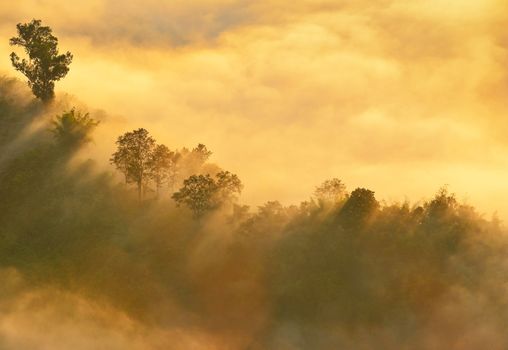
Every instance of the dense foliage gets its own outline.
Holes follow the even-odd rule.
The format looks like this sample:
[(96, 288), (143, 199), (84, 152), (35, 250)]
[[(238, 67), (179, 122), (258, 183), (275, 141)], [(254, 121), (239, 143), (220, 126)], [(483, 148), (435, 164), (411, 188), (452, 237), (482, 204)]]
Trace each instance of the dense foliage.
[(64, 54), (60, 54), (58, 50), (58, 40), (52, 33), (52, 29), (47, 26), (42, 26), (41, 20), (33, 20), (28, 23), (18, 23), (17, 28), (18, 36), (10, 38), (10, 45), (22, 47), (26, 53), (28, 57), (22, 59), (13, 51), (10, 56), (13, 67), (25, 75), (28, 79), (28, 84), (35, 96), (45, 102), (52, 100), (54, 97), (54, 82), (63, 78), (67, 75), (73, 56), (69, 51)]

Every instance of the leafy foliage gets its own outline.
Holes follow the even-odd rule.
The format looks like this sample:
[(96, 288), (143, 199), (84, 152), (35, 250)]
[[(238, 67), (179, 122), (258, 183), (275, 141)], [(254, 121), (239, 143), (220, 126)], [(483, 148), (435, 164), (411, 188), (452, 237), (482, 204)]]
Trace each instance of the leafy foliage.
[(340, 179), (335, 178), (324, 181), (320, 186), (316, 187), (314, 194), (314, 196), (316, 199), (324, 204), (331, 203), (337, 203), (347, 197), (347, 192), (345, 186)]
[(212, 152), (208, 150), (206, 146), (203, 144), (198, 144), (192, 151), (192, 153), (194, 157), (197, 161), (198, 162), (202, 164), (206, 162), (212, 154)]
[(174, 181), (173, 178), (174, 170), (176, 166), (176, 159), (175, 152), (170, 151), (168, 147), (162, 144), (156, 145), (151, 154), (150, 159), (148, 164), (149, 172), (149, 177), (154, 181), (156, 188), (157, 194), (159, 194), (160, 187), (167, 181)]
[(217, 196), (218, 196), (217, 200), (221, 203), (234, 201), (238, 199), (237, 197), (241, 192), (243, 188), (241, 181), (236, 174), (233, 174), (228, 171), (222, 171), (216, 174), (216, 182), (218, 190)]
[(89, 113), (83, 113), (72, 108), (72, 109), (57, 116), (53, 122), (53, 127), (52, 131), (57, 141), (64, 147), (70, 147), (72, 148), (88, 142), (91, 140), (90, 135), (93, 130), (100, 123), (90, 117)]
[(226, 171), (221, 171), (216, 176), (216, 180), (212, 178), (209, 174), (205, 175), (193, 175), (184, 181), (183, 186), (179, 191), (174, 193), (172, 197), (179, 205), (184, 204), (191, 209), (196, 217), (200, 217), (209, 211), (218, 208), (224, 203), (233, 201), (236, 197), (234, 197), (242, 191), (242, 183), (236, 175)]
[(172, 195), (172, 198), (179, 204), (184, 204), (190, 208), (196, 217), (199, 217), (208, 211), (216, 208), (217, 204), (214, 199), (214, 197), (218, 189), (217, 184), (211, 176), (207, 174), (208, 175), (191, 175), (188, 179), (184, 180), (183, 187)]
[(356, 188), (351, 194), (340, 211), (339, 214), (344, 227), (349, 228), (357, 228), (362, 225), (365, 224), (372, 214), (374, 214), (379, 207), (379, 204), (375, 198), (373, 191), (363, 188)]
[(138, 190), (138, 196), (141, 200), (142, 194), (143, 186), (150, 177), (150, 167), (153, 162), (153, 152), (156, 146), (155, 140), (151, 137), (146, 129), (141, 128), (130, 132), (128, 132), (118, 138), (116, 142), (117, 146), (117, 150), (111, 157), (110, 162), (116, 166), (116, 168), (124, 174), (126, 183), (136, 183)]
[(16, 53), (12, 52), (10, 56), (12, 64), (14, 68), (24, 74), (28, 79), (28, 84), (36, 97), (46, 102), (54, 98), (54, 82), (59, 80), (66, 76), (73, 58), (72, 53), (59, 54), (58, 47), (58, 39), (53, 35), (50, 27), (41, 25), (41, 21), (35, 19), (30, 22), (25, 24), (19, 23), (17, 27), (18, 36), (10, 39), (10, 45), (23, 47), (29, 59), (21, 59)]

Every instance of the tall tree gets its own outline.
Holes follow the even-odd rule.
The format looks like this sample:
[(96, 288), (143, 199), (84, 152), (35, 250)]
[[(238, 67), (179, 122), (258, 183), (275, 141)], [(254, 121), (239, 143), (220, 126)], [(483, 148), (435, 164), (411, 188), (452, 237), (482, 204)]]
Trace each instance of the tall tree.
[(149, 179), (150, 175), (150, 168), (153, 157), (153, 152), (156, 146), (155, 140), (151, 137), (146, 129), (141, 128), (130, 132), (128, 132), (118, 138), (116, 142), (117, 146), (117, 150), (111, 157), (110, 162), (115, 165), (117, 169), (123, 173), (127, 183), (135, 183), (138, 190), (138, 196), (141, 201), (143, 194), (143, 187)]
[(28, 79), (28, 84), (32, 90), (33, 94), (44, 102), (48, 102), (54, 98), (54, 82), (59, 80), (66, 76), (69, 70), (69, 66), (74, 56), (68, 51), (64, 54), (59, 54), (58, 47), (58, 39), (53, 35), (50, 27), (41, 25), (41, 20), (33, 20), (26, 24), (18, 23), (17, 28), (18, 36), (10, 39), (10, 45), (23, 47), (29, 59), (21, 59), (16, 53), (12, 52), (10, 56), (12, 64), (14, 68), (24, 74)]
[(149, 177), (154, 181), (156, 189), (157, 197), (159, 194), (162, 184), (171, 179), (170, 178), (172, 174), (172, 170), (175, 166), (174, 161), (175, 153), (169, 150), (167, 146), (160, 144), (155, 147), (151, 155), (149, 162)]
[(171, 163), (172, 165), (169, 170), (168, 177), (168, 186), (170, 191), (174, 193), (174, 188), (179, 178), (181, 170), (181, 164), (182, 155), (179, 151), (174, 151), (172, 155)]

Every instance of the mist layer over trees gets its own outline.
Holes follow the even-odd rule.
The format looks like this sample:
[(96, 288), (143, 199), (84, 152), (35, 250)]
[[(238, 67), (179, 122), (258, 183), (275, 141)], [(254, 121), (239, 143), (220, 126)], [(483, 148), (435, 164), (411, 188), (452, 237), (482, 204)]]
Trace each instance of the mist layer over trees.
[[(108, 127), (83, 110), (63, 108), (57, 99), (51, 106), (33, 99), (26, 87), (12, 78), (0, 79), (0, 347), (4, 349), (191, 349), (477, 349), (488, 344), (488, 349), (506, 349), (508, 340), (505, 330), (508, 319), (506, 236), (497, 220), (488, 220), (443, 188), (421, 203), (383, 203), (370, 188), (349, 189), (338, 179), (330, 179), (317, 186), (307, 201), (287, 207), (273, 200), (255, 209), (241, 205), (241, 181), (237, 176), (209, 162), (211, 153), (203, 144), (189, 150), (181, 145), (160, 145), (142, 128), (119, 136), (116, 149), (111, 149), (113, 167), (105, 172), (92, 161), (75, 156), (93, 137), (94, 128)], [(140, 140), (145, 154), (132, 147), (132, 139)]]

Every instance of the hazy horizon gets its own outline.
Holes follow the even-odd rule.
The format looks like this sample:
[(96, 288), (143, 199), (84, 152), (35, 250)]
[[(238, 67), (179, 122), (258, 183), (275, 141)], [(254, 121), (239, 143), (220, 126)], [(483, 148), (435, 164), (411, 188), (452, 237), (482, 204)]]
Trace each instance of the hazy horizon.
[(0, 73), (23, 78), (10, 67), (8, 38), (15, 36), (15, 24), (38, 17), (53, 28), (62, 50), (70, 50), (76, 56), (68, 75), (56, 88), (58, 96), (65, 93), (75, 96), (92, 110), (103, 109), (108, 117), (95, 133), (95, 145), (89, 149), (90, 154), (106, 165), (116, 136), (135, 127), (144, 127), (171, 148), (205, 143), (214, 153), (213, 161), (238, 174), (245, 184), (242, 201), (255, 206), (276, 199), (288, 204), (306, 200), (320, 181), (333, 177), (341, 178), (351, 190), (360, 185), (374, 189), (378, 197), (388, 201), (421, 200), (445, 185), (489, 216), (496, 210), (502, 219), (508, 218), (508, 185), (504, 180), (508, 175), (507, 111), (508, 76), (505, 64), (508, 57), (508, 41), (504, 29), (508, 19), (508, 6), (502, 1), (385, 1), (299, 1), (289, 7), (280, 1), (187, 1), (146, 1), (140, 6), (136, 2), (90, 1), (78, 5), (62, 1), (23, 1), (23, 5), (0, 5)]

